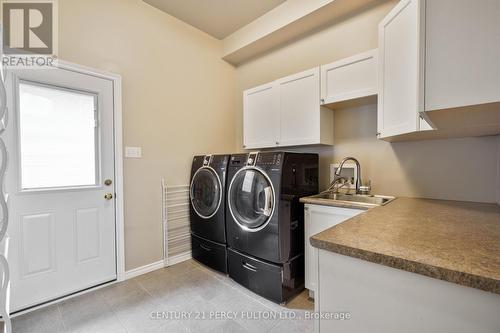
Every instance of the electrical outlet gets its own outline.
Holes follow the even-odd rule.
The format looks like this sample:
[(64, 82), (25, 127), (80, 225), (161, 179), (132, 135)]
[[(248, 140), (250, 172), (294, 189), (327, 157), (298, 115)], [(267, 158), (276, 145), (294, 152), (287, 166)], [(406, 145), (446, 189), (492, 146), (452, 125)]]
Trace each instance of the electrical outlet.
[(142, 148), (140, 147), (125, 147), (125, 157), (128, 158), (141, 158), (142, 156)]

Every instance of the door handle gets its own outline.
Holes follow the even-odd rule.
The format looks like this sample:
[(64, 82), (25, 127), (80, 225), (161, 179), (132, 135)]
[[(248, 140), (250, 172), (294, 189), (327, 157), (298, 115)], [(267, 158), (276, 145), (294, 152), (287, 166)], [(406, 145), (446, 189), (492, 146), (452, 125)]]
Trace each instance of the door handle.
[(111, 200), (113, 198), (113, 194), (111, 193), (106, 193), (104, 196), (105, 199), (107, 200)]
[(264, 189), (265, 199), (265, 206), (263, 210), (263, 214), (268, 217), (270, 216), (272, 212), (273, 198), (271, 186), (270, 188), (269, 186)]

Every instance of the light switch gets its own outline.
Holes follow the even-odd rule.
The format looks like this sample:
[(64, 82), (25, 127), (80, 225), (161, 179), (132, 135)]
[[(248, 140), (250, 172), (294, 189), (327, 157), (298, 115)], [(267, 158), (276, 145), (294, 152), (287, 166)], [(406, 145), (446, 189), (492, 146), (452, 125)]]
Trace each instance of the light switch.
[(125, 157), (128, 158), (141, 158), (142, 156), (142, 148), (140, 147), (125, 147)]

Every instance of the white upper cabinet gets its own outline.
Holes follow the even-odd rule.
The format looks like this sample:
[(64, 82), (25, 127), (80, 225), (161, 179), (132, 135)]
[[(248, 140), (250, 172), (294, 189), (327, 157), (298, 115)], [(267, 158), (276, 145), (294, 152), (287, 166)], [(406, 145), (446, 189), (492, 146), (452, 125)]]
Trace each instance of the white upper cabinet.
[(333, 112), (320, 105), (320, 89), (319, 66), (312, 69), (277, 80), (271, 83), (244, 91), (244, 148), (248, 149), (322, 144), (327, 145), (333, 145)]
[(279, 134), (280, 119), (279, 96), (277, 86), (275, 82), (266, 84), (244, 91), (243, 97), (244, 101), (244, 148), (262, 148), (275, 147), (278, 143), (280, 135)]
[(427, 111), (496, 102), (500, 100), (500, 0), (483, 0), (479, 1), (461, 0), (427, 0), (425, 21), (426, 26), (425, 71), (425, 110)]
[(419, 112), (423, 98), (420, 86), (422, 78), (422, 72), (419, 53), (421, 42), (419, 28), (419, 23), (421, 4), (419, 0), (403, 0), (386, 16), (379, 26), (379, 78), (378, 115), (378, 137), (383, 138), (418, 131), (419, 127)]
[(378, 51), (375, 49), (344, 59), (325, 65), (321, 65), (321, 99), (323, 104), (327, 104), (364, 97), (369, 96), (376, 95), (378, 91), (377, 86), (377, 65)]
[(277, 84), (279, 88), (281, 124), (279, 145), (283, 146), (289, 146), (320, 143), (320, 96), (319, 92), (320, 88), (319, 72), (319, 68), (315, 68), (277, 80)]
[[(378, 108), (378, 130), (380, 138), (410, 138), (414, 139), (425, 138), (492, 135), (500, 133), (500, 60), (500, 45), (498, 41), (500, 34), (500, 1), (496, 0), (471, 1), (467, 0), (401, 0), (379, 25), (379, 85)], [(436, 131), (422, 132), (431, 128), (426, 120), (431, 123)], [(424, 119), (419, 119), (420, 114)]]

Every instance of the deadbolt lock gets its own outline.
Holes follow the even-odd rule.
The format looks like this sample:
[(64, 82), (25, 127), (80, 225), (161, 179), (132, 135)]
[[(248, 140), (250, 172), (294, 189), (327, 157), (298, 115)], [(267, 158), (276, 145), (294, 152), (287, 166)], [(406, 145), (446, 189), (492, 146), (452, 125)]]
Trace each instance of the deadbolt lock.
[(113, 194), (111, 193), (106, 193), (104, 197), (106, 200), (111, 200), (113, 198)]
[(104, 182), (104, 183), (106, 186), (110, 186), (112, 184), (112, 180), (110, 179), (106, 179)]

